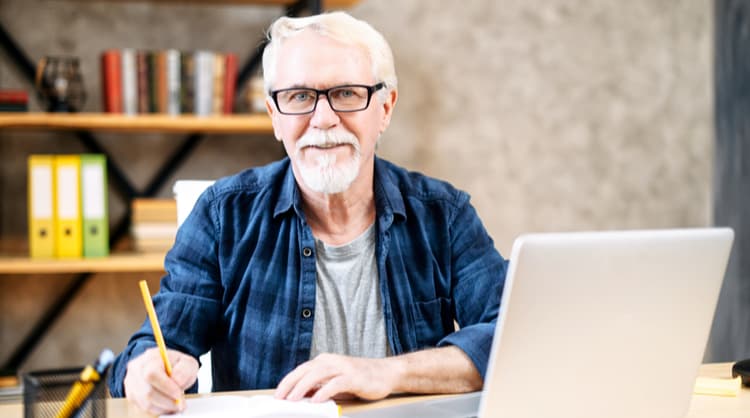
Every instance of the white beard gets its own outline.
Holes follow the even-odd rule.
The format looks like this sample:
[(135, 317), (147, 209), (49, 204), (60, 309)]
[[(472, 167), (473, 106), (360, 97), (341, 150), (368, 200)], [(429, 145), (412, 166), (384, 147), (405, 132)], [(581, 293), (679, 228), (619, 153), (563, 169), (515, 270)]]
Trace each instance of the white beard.
[[(359, 174), (360, 162), (360, 147), (357, 138), (349, 132), (340, 132), (317, 130), (311, 130), (301, 137), (296, 146), (296, 159), (302, 180), (313, 191), (326, 194), (337, 194), (347, 190)], [(337, 164), (337, 155), (322, 153), (312, 161), (305, 161), (301, 155), (303, 147), (312, 146), (328, 146), (337, 144), (350, 144), (353, 149), (353, 155), (348, 159)]]

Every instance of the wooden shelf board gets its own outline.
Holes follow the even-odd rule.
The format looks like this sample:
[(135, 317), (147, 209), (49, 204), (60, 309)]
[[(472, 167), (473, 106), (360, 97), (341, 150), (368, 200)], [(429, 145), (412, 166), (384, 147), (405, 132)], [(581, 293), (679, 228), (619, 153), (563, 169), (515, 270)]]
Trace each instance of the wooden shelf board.
[[(282, 6), (287, 6), (296, 3), (298, 0), (209, 0), (124, 0), (108, 0), (106, 1), (125, 3), (141, 2), (160, 3), (197, 4), (195, 5), (225, 4), (248, 5), (266, 5), (271, 6), (275, 5)], [(347, 8), (356, 5), (361, 0), (324, 0), (322, 2), (324, 9)], [(103, 1), (101, 0), (90, 0), (93, 1)]]
[(65, 259), (33, 259), (23, 256), (0, 255), (0, 274), (43, 274), (66, 273), (80, 273), (89, 272), (93, 273), (108, 272), (140, 272), (163, 271), (164, 253), (116, 253), (107, 257), (97, 258)]
[(94, 113), (33, 113), (0, 113), (0, 128), (82, 130), (94, 130), (120, 132), (163, 132), (186, 133), (198, 132), (223, 134), (234, 133), (251, 133), (266, 134), (274, 132), (270, 118), (265, 114), (249, 115), (230, 115), (201, 117), (192, 115), (173, 116), (157, 114), (149, 114), (129, 116), (118, 114)]

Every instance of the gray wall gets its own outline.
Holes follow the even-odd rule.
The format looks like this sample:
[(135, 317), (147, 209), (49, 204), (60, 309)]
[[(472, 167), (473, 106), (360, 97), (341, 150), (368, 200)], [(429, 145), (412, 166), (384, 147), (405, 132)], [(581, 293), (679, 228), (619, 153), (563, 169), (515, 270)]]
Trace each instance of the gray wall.
[(735, 241), (713, 326), (711, 340), (708, 349), (713, 358), (724, 360), (750, 358), (750, 227), (750, 117), (750, 53), (750, 39), (747, 35), (750, 30), (750, 0), (717, 0), (715, 10), (715, 40), (716, 156), (714, 190), (714, 217), (716, 224), (732, 226), (735, 231)]
[[(393, 122), (380, 147), (380, 155), (408, 167), (447, 180), (473, 194), (473, 201), (501, 252), (507, 254), (516, 235), (532, 231), (703, 226), (710, 224), (713, 145), (711, 50), (712, 43), (711, 6), (709, 1), (583, 0), (532, 2), (521, 0), (453, 2), (364, 0), (350, 12), (373, 23), (393, 45), (400, 82), (400, 95)], [(76, 1), (0, 0), (0, 20), (35, 60), (45, 54), (76, 54), (82, 58), (90, 97), (86, 110), (100, 110), (98, 54), (105, 48), (133, 47), (232, 50), (246, 57), (269, 20), (281, 12), (279, 8), (136, 4)], [(24, 367), (54, 367), (87, 361), (106, 345), (118, 351), (144, 316), (135, 284), (140, 275), (101, 275), (90, 282)], [(68, 134), (36, 132), (0, 132), (0, 232), (4, 236), (25, 234), (25, 155), (34, 152), (77, 152), (82, 150)], [(69, 281), (69, 277), (0, 276), (1, 323), (0, 361), (8, 355), (9, 348), (27, 332), (37, 310)], [(279, 157), (281, 151), (271, 137), (210, 137), (175, 177), (213, 178)], [(175, 146), (174, 138), (161, 135), (108, 135), (100, 135), (107, 149), (119, 155), (133, 181), (143, 185), (161, 156)], [(28, 87), (0, 52), (0, 87)], [(113, 195), (113, 219), (122, 211)]]

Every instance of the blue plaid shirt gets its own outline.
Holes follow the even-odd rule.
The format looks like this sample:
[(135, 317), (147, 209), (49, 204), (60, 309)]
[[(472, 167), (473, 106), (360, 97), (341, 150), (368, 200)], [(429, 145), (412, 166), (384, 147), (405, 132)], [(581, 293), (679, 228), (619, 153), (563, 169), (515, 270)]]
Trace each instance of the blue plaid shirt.
[[(309, 358), (314, 324), (316, 276), (315, 240), (303, 213), (300, 194), (288, 159), (221, 179), (203, 193), (177, 235), (175, 244), (165, 258), (166, 273), (154, 301), (167, 346), (197, 357), (211, 349), (214, 391), (272, 388), (289, 372)], [(377, 218), (377, 263), (386, 329), (391, 352), (397, 354), (433, 347), (456, 345), (466, 353), (484, 378), (487, 366), (507, 265), (495, 248), (466, 193), (454, 189), (451, 185), (401, 168), (376, 157), (374, 189)], [(109, 383), (112, 396), (122, 396), (127, 362), (155, 344), (148, 319), (117, 358), (110, 373)], [(454, 331), (454, 319), (461, 329)]]

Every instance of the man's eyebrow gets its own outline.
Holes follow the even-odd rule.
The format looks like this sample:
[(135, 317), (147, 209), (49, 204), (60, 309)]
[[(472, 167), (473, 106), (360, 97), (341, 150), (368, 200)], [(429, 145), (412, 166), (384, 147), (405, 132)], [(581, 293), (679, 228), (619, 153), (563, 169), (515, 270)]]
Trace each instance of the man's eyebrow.
[(325, 90), (338, 87), (356, 85), (365, 85), (365, 83), (360, 83), (354, 82), (347, 81), (339, 83), (332, 85), (319, 89), (304, 84), (298, 83), (293, 84), (287, 87), (281, 88), (276, 90), (295, 89), (304, 89), (321, 90)]
[(281, 88), (276, 90), (295, 89), (311, 89), (311, 87), (298, 83), (296, 83), (290, 86)]

